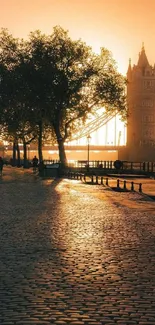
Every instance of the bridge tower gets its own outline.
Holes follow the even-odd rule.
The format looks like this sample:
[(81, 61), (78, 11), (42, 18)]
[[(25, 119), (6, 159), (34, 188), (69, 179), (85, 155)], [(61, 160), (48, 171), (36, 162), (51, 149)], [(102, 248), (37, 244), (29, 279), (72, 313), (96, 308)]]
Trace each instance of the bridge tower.
[(153, 68), (149, 63), (145, 51), (144, 45), (143, 45), (140, 53), (137, 65), (131, 66), (131, 60), (129, 61), (129, 65), (127, 73), (128, 84), (127, 85), (127, 100), (128, 110), (127, 133), (127, 159), (130, 161), (155, 161), (155, 65)]

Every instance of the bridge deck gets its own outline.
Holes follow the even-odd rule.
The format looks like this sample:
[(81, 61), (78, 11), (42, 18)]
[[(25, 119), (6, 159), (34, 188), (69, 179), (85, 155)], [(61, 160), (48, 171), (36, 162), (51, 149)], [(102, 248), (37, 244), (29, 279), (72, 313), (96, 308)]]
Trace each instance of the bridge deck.
[[(126, 146), (114, 146), (116, 145), (111, 146), (105, 145), (103, 146), (99, 145), (101, 146), (97, 145), (99, 146), (93, 145), (89, 145), (89, 150), (117, 150), (121, 148), (126, 148)], [(79, 150), (84, 151), (88, 149), (88, 145), (65, 145), (65, 150)], [(58, 146), (56, 145), (54, 146), (45, 146), (44, 145), (43, 150), (58, 150)], [(31, 148), (33, 149), (33, 145)]]

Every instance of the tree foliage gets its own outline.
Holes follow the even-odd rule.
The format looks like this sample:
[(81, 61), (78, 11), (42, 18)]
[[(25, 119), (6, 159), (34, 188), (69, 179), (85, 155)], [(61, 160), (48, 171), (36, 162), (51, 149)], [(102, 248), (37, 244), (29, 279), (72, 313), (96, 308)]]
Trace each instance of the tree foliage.
[(67, 31), (56, 25), (51, 35), (42, 34), (39, 30), (30, 34), (28, 41), (14, 39), (6, 30), (2, 30), (0, 37), (0, 65), (1, 85), (0, 108), (3, 112), (4, 120), (7, 125), (11, 124), (14, 129), (15, 134), (20, 138), (27, 132), (27, 136), (32, 138), (38, 136), (39, 152), (39, 157), (42, 161), (42, 144), (43, 134), (50, 130), (58, 144), (60, 160), (65, 164), (66, 160), (64, 146), (64, 142), (84, 124), (89, 114), (94, 112), (99, 108), (104, 106), (107, 111), (118, 111), (124, 118), (126, 114), (125, 79), (118, 73), (115, 63), (110, 52), (106, 49), (102, 48), (100, 55), (95, 55), (90, 47), (80, 40), (75, 41), (70, 38)]

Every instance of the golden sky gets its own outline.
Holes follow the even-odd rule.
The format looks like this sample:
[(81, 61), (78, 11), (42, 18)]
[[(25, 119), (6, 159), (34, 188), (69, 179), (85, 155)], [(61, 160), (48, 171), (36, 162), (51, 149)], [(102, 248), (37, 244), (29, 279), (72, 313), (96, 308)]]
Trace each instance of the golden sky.
[(155, 64), (155, 0), (0, 0), (0, 27), (8, 28), (10, 33), (17, 37), (27, 38), (30, 32), (38, 29), (47, 34), (52, 33), (53, 27), (59, 25), (65, 29), (69, 30), (70, 36), (74, 39), (80, 38), (93, 48), (94, 51), (99, 51), (100, 47), (106, 47), (112, 52), (113, 56), (117, 63), (119, 71), (125, 75), (127, 70), (129, 58), (131, 58), (133, 64), (137, 64), (138, 54), (142, 46), (142, 42), (144, 42), (146, 53), (151, 64)]

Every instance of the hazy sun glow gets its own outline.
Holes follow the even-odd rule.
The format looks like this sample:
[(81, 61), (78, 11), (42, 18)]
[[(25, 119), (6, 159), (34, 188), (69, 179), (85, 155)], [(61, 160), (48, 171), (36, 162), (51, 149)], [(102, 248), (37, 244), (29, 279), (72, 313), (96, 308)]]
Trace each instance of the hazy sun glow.
[(28, 0), (24, 1), (20, 0), (0, 0), (0, 26), (7, 29), (16, 37), (27, 38), (30, 32), (39, 29), (44, 33), (48, 34), (52, 33), (53, 27), (58, 25), (69, 31), (70, 36), (74, 39), (81, 39), (88, 45), (92, 46), (94, 51), (99, 53), (102, 46), (111, 51), (118, 66), (118, 70), (125, 75), (128, 67), (129, 57), (135, 65), (136, 64), (141, 46), (142, 42), (144, 42), (147, 54), (151, 64), (154, 64), (155, 58), (155, 50), (154, 39), (155, 21), (154, 17), (155, 7), (155, 0), (139, 0), (135, 1), (129, 0), (73, 0), (75, 1), (67, 0)]

